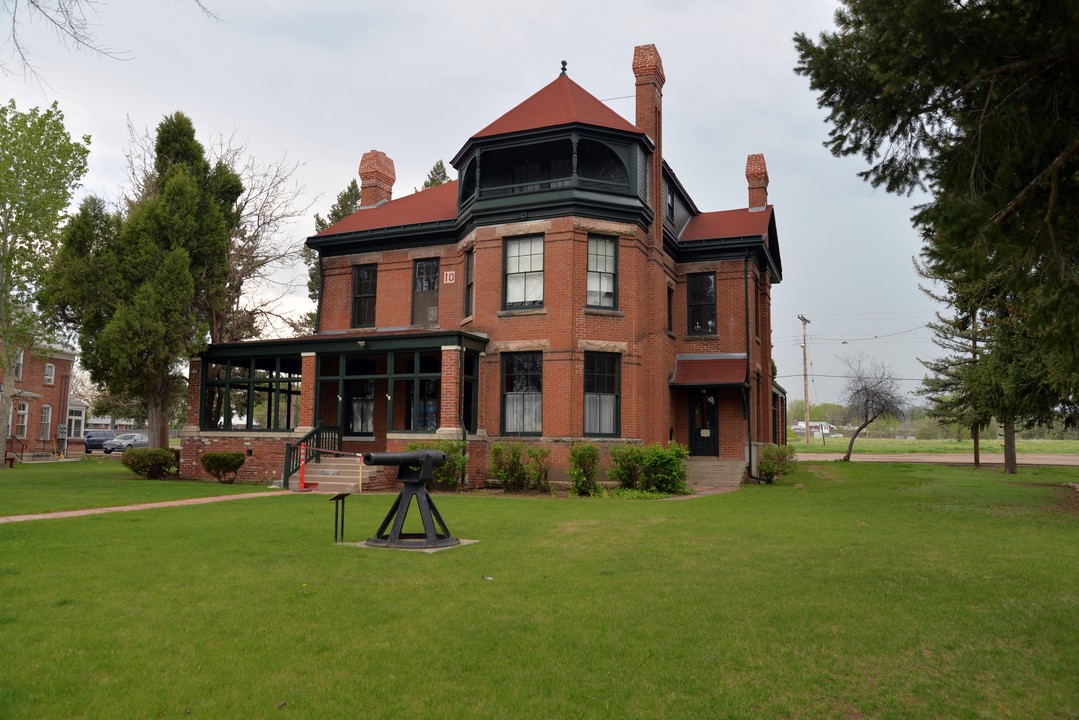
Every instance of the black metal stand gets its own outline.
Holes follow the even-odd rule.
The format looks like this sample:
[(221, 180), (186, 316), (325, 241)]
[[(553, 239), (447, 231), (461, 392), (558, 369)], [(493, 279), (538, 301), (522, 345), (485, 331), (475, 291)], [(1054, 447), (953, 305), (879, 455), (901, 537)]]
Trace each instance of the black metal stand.
[[(426, 482), (431, 476), (431, 462), (426, 460), (421, 467), (399, 466), (398, 479), (404, 483), (404, 487), (393, 503), (389, 512), (374, 536), (366, 541), (367, 545), (375, 547), (390, 547), (414, 549), (444, 548), (460, 544), (460, 540), (452, 536), (426, 488)], [(413, 498), (415, 498), (424, 530), (424, 534), (414, 533), (403, 533), (403, 527)], [(388, 535), (386, 532), (392, 521), (392, 528)]]
[(334, 540), (335, 544), (344, 542), (344, 520), (345, 500), (351, 493), (340, 493), (329, 499), (335, 503), (334, 510)]

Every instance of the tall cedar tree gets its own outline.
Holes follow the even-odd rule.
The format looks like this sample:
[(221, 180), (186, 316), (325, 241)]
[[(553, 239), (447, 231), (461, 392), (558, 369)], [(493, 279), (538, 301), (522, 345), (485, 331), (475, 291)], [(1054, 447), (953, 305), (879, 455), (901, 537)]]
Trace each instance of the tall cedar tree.
[(43, 329), (33, 308), (34, 295), (58, 247), (60, 227), (72, 194), (87, 169), (89, 137), (84, 135), (81, 142), (73, 141), (65, 127), (63, 114), (54, 102), (45, 112), (35, 108), (25, 113), (18, 111), (13, 100), (0, 107), (0, 373), (7, 381), (0, 386), (0, 439), (9, 437), (14, 383), (6, 377), (21, 352), (29, 352), (43, 340)]
[(1039, 391), (1027, 397), (1047, 399), (1048, 407), (1024, 408), (1029, 417), (1043, 416), (1079, 393), (1079, 265), (1079, 4), (1071, 0), (984, 0), (976, 3), (947, 0), (847, 0), (836, 14), (837, 32), (822, 34), (816, 42), (799, 33), (794, 39), (800, 58), (795, 72), (808, 76), (832, 125), (827, 145), (836, 156), (861, 155), (870, 166), (860, 176), (897, 194), (927, 187), (933, 197), (913, 218), (924, 239), (922, 257), (931, 274), (944, 278), (963, 308), (979, 308), (991, 315), (987, 353), (1003, 343), (998, 359), (1021, 358), (1019, 347), (1055, 364)]
[(238, 220), (234, 204), (244, 189), (238, 176), (221, 163), (210, 166), (189, 118), (178, 112), (160, 122), (156, 135), (154, 175), (144, 196), (132, 205), (124, 218), (110, 212), (99, 198), (87, 198), (65, 232), (62, 247), (43, 294), (58, 316), (77, 326), (83, 362), (94, 382), (104, 385), (111, 393), (142, 398), (146, 404), (151, 447), (167, 447), (168, 401), (184, 381), (179, 365), (205, 348), (211, 315), (220, 308), (225, 299), (224, 284), (228, 271), (228, 233)]

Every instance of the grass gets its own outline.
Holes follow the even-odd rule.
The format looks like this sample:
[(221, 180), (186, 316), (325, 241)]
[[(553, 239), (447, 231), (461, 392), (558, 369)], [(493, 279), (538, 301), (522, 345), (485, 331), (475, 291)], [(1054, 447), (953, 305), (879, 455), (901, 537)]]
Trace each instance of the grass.
[[(173, 717), (717, 718), (1071, 718), (1079, 715), (1079, 624), (1079, 521), (1060, 483), (1079, 480), (1079, 468), (1024, 469), (1017, 480), (992, 470), (904, 465), (804, 463), (776, 486), (748, 486), (735, 493), (678, 501), (525, 498), (440, 494), (438, 508), (455, 534), (482, 542), (430, 555), (332, 545), (332, 504), (323, 496), (284, 494), (232, 503), (0, 525), (0, 717), (130, 718)], [(348, 499), (346, 539), (359, 541), (372, 534), (390, 506), (390, 495), (363, 495)]]
[(172, 480), (150, 481), (135, 475), (116, 459), (96, 457), (89, 457), (79, 461), (56, 463), (38, 463), (18, 464), (14, 470), (0, 470), (0, 516), (44, 513), (87, 508), (105, 507), (257, 491), (265, 488), (251, 485), (225, 485), (205, 482)]
[[(954, 453), (973, 454), (973, 441), (937, 440), (907, 440), (868, 438), (859, 435), (854, 444), (853, 454), (906, 453)], [(1079, 454), (1079, 440), (1031, 440), (1017, 439), (1017, 454)], [(824, 439), (813, 437), (807, 448), (804, 437), (790, 433), (787, 441), (800, 453), (845, 453), (850, 439), (832, 437)], [(979, 445), (983, 454), (1003, 452), (1003, 440), (999, 438), (983, 439)]]

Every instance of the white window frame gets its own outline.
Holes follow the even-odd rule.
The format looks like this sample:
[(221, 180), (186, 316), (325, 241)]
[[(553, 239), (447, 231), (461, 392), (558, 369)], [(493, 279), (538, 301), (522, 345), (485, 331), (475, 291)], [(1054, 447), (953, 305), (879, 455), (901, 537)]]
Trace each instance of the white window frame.
[(45, 363), (43, 375), (45, 385), (54, 385), (56, 376), (56, 366), (52, 363)]
[(14, 421), (12, 425), (12, 435), (19, 439), (26, 439), (27, 435), (28, 409), (28, 403), (24, 401), (15, 401), (13, 407)]
[(83, 408), (69, 408), (67, 422), (69, 438), (81, 438), (85, 425), (85, 416)]
[(23, 374), (23, 367), (24, 351), (20, 350), (16, 356), (13, 375), (16, 381), (21, 381)]
[(44, 403), (41, 407), (40, 424), (39, 428), (40, 432), (40, 439), (44, 441), (50, 440), (52, 436), (52, 406)]

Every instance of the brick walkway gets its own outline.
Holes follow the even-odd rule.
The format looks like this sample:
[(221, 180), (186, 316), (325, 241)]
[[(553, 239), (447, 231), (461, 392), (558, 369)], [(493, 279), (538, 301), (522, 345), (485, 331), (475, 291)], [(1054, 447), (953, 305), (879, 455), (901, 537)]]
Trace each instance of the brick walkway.
[(193, 505), (200, 505), (232, 500), (247, 499), (261, 497), (283, 496), (289, 494), (285, 492), (258, 492), (230, 495), (216, 496), (111, 507), (82, 509), (49, 513), (5, 516), (0, 516), (0, 523), (5, 523), (76, 517), (101, 514)]

